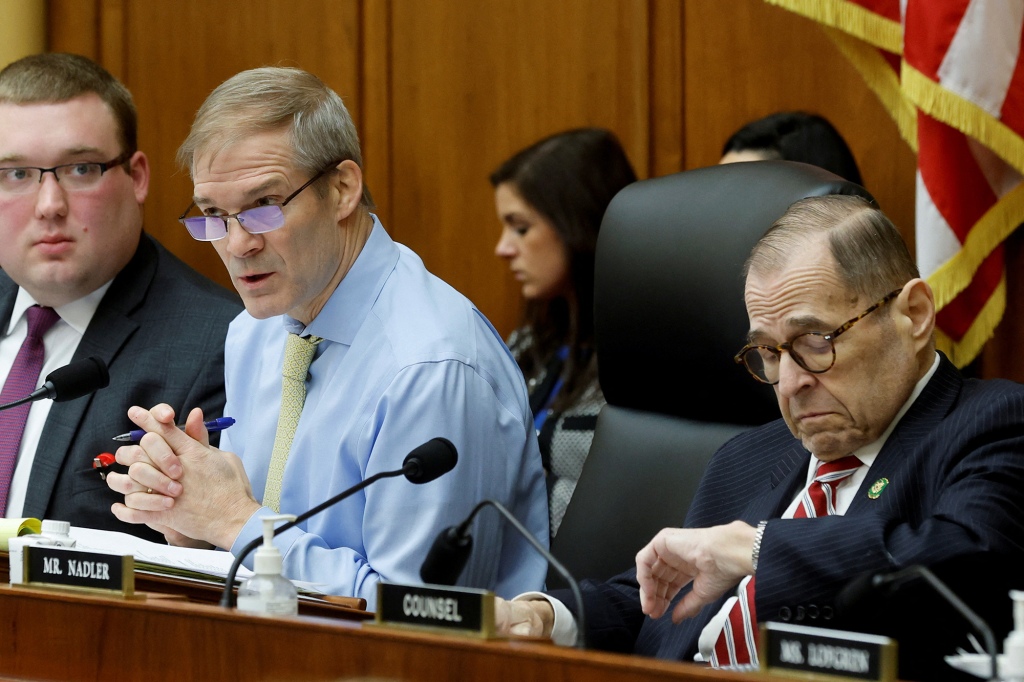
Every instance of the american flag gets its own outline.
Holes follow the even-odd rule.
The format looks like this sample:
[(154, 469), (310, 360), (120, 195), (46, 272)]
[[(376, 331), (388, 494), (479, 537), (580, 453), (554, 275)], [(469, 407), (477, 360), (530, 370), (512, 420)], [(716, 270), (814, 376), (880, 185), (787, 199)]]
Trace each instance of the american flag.
[(916, 236), (918, 265), (936, 293), (938, 346), (961, 368), (977, 357), (1002, 317), (1007, 305), (1003, 242), (1024, 219), (1024, 62), (1020, 59), (1024, 22), (1024, 0), (765, 0), (817, 21), (890, 111), (905, 140), (917, 151)]

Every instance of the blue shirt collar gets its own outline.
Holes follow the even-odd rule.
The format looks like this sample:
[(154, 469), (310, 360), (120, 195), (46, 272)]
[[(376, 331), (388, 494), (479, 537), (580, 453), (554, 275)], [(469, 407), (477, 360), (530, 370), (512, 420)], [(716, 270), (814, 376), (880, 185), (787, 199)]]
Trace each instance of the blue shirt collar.
[(345, 275), (315, 319), (307, 326), (287, 315), (282, 316), (286, 331), (302, 335), (312, 334), (330, 341), (350, 345), (386, 281), (398, 262), (399, 247), (389, 236), (376, 216), (372, 214), (373, 224), (370, 235), (349, 271)]

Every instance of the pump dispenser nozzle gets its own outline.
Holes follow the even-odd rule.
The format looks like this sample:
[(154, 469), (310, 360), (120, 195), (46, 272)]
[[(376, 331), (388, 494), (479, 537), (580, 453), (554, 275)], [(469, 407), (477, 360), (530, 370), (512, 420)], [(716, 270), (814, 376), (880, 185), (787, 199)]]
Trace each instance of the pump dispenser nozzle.
[(283, 565), (283, 558), (279, 550), (273, 543), (275, 522), (286, 522), (295, 520), (296, 516), (288, 514), (260, 516), (263, 526), (263, 544), (257, 549), (254, 560), (254, 575), (238, 589), (238, 609), (244, 611), (277, 615), (297, 615), (297, 591), (294, 585), (282, 575)]
[(281, 575), (283, 567), (283, 559), (280, 552), (273, 542), (275, 523), (293, 521), (297, 517), (289, 514), (264, 515), (260, 517), (263, 524), (263, 543), (256, 551), (254, 562), (254, 572), (258, 575)]

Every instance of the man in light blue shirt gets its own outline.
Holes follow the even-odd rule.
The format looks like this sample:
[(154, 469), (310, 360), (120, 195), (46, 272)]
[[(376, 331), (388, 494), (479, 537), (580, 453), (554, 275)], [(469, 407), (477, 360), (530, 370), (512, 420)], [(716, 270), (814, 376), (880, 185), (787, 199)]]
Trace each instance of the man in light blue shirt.
[[(357, 134), (339, 97), (314, 76), (296, 69), (266, 68), (242, 72), (217, 88), (200, 109), (178, 159), (190, 169), (195, 185), (194, 203), (181, 217), (194, 238), (213, 242), (247, 308), (231, 325), (226, 345), (226, 413), (238, 422), (222, 435), (222, 451), (208, 446), (199, 409), (189, 414), (184, 432), (174, 427), (175, 415), (167, 405), (129, 410), (129, 417), (148, 432), (138, 445), (119, 449), (117, 461), (133, 465), (129, 476), (108, 476), (111, 487), (127, 496), (113, 511), (121, 520), (151, 525), (177, 544), (208, 544), (237, 552), (260, 534), (260, 517), (269, 513), (279, 492), (281, 513), (299, 514), (375, 473), (401, 468), (407, 452), (433, 437), (447, 437), (460, 452), (457, 468), (429, 484), (413, 485), (401, 478), (381, 481), (278, 537), (288, 577), (320, 584), (325, 592), (364, 597), (373, 608), (378, 581), (419, 582), (419, 567), (438, 532), (461, 521), (482, 498), (505, 503), (542, 543), (548, 534), (545, 484), (522, 376), (497, 333), (468, 300), (428, 272), (414, 252), (392, 241), (370, 210), (372, 203), (363, 185)], [(473, 530), (476, 545), (460, 583), (508, 595), (542, 586), (546, 565), (497, 515), (480, 514)], [(304, 384), (306, 396), (276, 491), (271, 454), (282, 437), (282, 365), (289, 335), (318, 339)]]

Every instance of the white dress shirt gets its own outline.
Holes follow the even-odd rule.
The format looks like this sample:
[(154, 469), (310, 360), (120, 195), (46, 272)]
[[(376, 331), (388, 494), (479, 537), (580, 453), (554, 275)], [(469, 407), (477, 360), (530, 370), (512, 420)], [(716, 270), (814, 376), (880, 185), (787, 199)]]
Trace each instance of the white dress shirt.
[[(60, 318), (43, 336), (45, 357), (39, 380), (39, 385), (50, 372), (69, 363), (75, 352), (103, 296), (111, 284), (112, 280), (95, 291), (82, 298), (55, 309)], [(48, 399), (31, 403), (10, 488), (5, 517), (20, 517), (22, 513), (29, 479), (37, 448), (52, 402)], [(28, 331), (26, 311), (30, 307), (38, 304), (28, 292), (19, 287), (8, 326), (0, 339), (0, 381), (5, 382)]]

